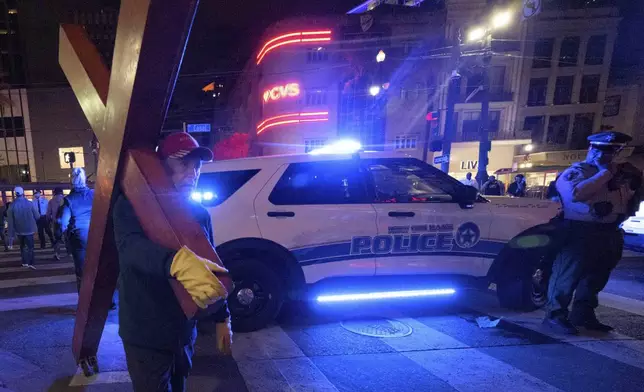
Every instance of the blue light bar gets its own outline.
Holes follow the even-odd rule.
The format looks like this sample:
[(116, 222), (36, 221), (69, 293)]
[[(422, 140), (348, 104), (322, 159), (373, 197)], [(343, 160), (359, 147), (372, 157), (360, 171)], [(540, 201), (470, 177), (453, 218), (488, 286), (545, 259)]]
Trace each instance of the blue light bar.
[(368, 301), (386, 299), (407, 298), (411, 298), (435, 296), (446, 296), (456, 294), (455, 290), (451, 288), (447, 288), (443, 289), (433, 289), (417, 290), (395, 291), (375, 292), (365, 293), (345, 294), (329, 295), (321, 295), (316, 298), (317, 302), (323, 303), (357, 301)]
[(331, 144), (314, 150), (308, 153), (312, 155), (331, 154), (352, 154), (358, 152), (363, 148), (359, 142), (351, 140), (341, 140)]

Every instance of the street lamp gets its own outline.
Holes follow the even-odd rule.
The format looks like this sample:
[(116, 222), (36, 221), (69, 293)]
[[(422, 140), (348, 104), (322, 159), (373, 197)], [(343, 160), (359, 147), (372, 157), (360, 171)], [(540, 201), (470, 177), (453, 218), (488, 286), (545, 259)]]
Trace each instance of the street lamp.
[(376, 58), (377, 63), (380, 63), (384, 61), (386, 57), (386, 55), (384, 51), (382, 50), (380, 50), (377, 55)]
[(370, 95), (375, 97), (376, 96), (379, 94), (381, 89), (380, 86), (374, 85), (369, 88), (369, 93)]
[(467, 36), (467, 40), (470, 42), (479, 41), (483, 39), (486, 35), (487, 32), (485, 28), (481, 27), (475, 27), (468, 32)]
[(532, 144), (528, 144), (524, 146), (524, 151), (526, 152), (530, 152), (534, 150), (534, 145)]
[(508, 10), (500, 12), (499, 12), (492, 16), (492, 26), (495, 30), (496, 29), (502, 28), (507, 26), (511, 23), (512, 19), (512, 13)]

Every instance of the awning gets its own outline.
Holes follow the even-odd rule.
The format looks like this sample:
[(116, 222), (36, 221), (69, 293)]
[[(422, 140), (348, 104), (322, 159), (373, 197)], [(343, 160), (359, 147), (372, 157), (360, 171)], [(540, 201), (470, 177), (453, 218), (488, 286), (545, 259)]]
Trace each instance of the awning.
[(516, 173), (516, 174), (523, 173), (531, 173), (554, 172), (560, 172), (564, 170), (570, 166), (552, 165), (545, 165), (543, 166), (535, 166), (527, 168), (517, 168), (519, 169), (506, 168), (500, 169), (494, 172), (495, 175), (509, 174)]

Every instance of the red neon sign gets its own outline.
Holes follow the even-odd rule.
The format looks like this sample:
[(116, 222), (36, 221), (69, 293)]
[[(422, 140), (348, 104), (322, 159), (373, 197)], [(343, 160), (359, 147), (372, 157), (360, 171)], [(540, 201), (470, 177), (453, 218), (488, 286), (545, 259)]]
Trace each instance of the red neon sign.
[(279, 47), (286, 45), (300, 43), (327, 42), (331, 41), (331, 30), (321, 30), (319, 31), (310, 31), (294, 32), (278, 36), (267, 41), (257, 55), (257, 65), (259, 65), (267, 53)]
[(283, 85), (275, 86), (263, 92), (263, 102), (267, 103), (270, 101), (276, 101), (284, 98), (295, 97), (300, 95), (300, 87), (298, 83), (290, 83)]
[(257, 135), (261, 134), (265, 130), (276, 126), (290, 124), (314, 122), (319, 122), (328, 121), (328, 112), (303, 112), (299, 113), (292, 113), (280, 115), (268, 118), (257, 125)]

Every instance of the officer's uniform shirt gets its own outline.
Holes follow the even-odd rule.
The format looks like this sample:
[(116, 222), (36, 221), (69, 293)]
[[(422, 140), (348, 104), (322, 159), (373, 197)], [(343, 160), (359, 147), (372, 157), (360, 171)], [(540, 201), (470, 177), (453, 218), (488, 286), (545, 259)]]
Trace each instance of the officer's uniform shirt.
[[(621, 223), (620, 219), (624, 219), (628, 209), (628, 202), (634, 194), (627, 183), (619, 184), (616, 190), (609, 190), (608, 184), (614, 175), (609, 170), (601, 170), (593, 164), (585, 162), (579, 162), (566, 169), (556, 181), (556, 187), (560, 195), (565, 219), (601, 223)], [(607, 206), (611, 207), (607, 213)]]

